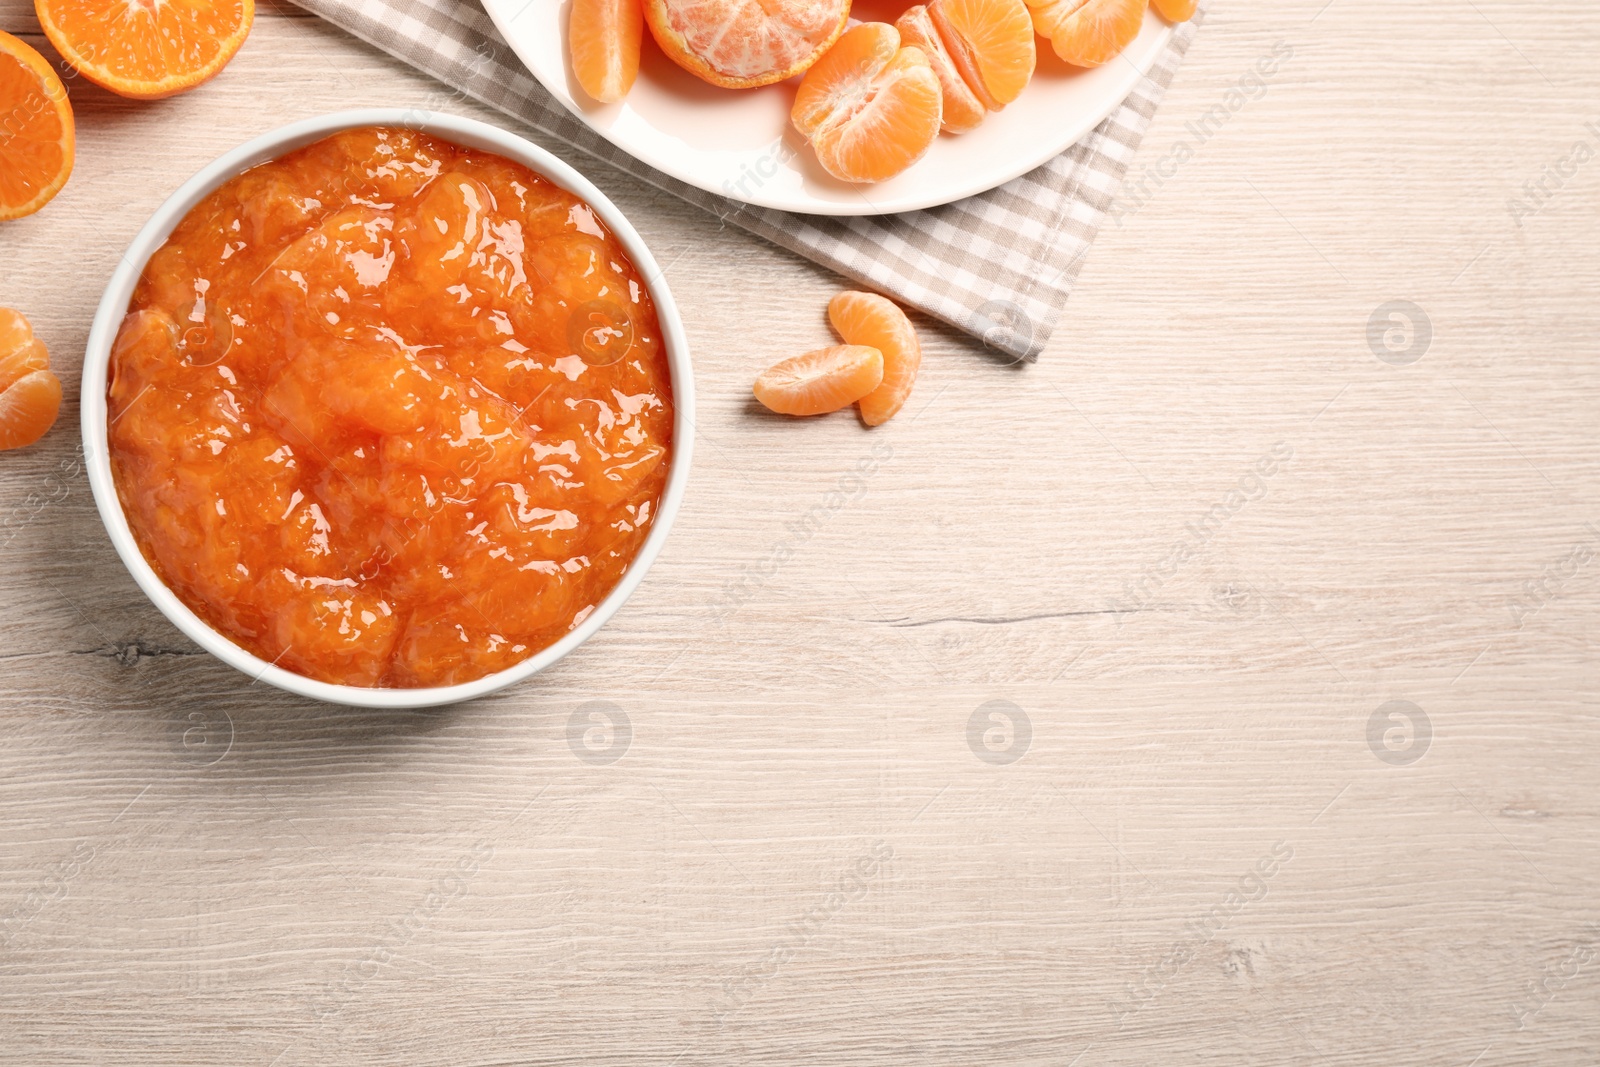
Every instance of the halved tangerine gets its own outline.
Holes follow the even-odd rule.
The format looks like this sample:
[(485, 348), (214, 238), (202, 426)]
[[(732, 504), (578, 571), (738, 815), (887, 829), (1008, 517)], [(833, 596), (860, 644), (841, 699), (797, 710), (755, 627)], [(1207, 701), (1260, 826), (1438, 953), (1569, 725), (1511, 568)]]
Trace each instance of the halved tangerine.
[(195, 87), (218, 74), (242, 46), (253, 24), (254, 0), (35, 0), (36, 15), (48, 39), (72, 66), (90, 80), (121, 96), (146, 100), (167, 97)]
[(643, 33), (643, 11), (640, 0), (572, 0), (569, 24), (569, 48), (575, 76), (586, 93), (600, 102), (609, 103), (619, 101), (628, 93), (638, 73)]
[(899, 307), (883, 296), (862, 291), (844, 291), (830, 301), (828, 312), (830, 321), (846, 344), (871, 347), (880, 351), (883, 361), (883, 375), (879, 386), (858, 401), (861, 417), (868, 426), (875, 426), (887, 421), (901, 409), (909, 396), (921, 363), (920, 346), (910, 321)]
[(974, 94), (990, 110), (999, 110), (1017, 98), (1030, 81), (1037, 63), (1033, 24), (1024, 0), (935, 0), (929, 7), (931, 18), (955, 65)]
[(842, 409), (870, 394), (883, 381), (884, 365), (882, 353), (875, 348), (847, 344), (817, 350), (782, 361), (762, 373), (754, 384), (754, 395), (765, 406), (776, 413), (799, 416), (818, 415)]
[(790, 117), (797, 129), (809, 139), (825, 171), (846, 182), (878, 182), (900, 173), (929, 151), (942, 123), (942, 93), (939, 81), (922, 51), (915, 47), (900, 47), (900, 34), (893, 26), (881, 23), (864, 23), (849, 30), (830, 51), (808, 71), (798, 90)]
[(839, 38), (848, 20), (851, 0), (644, 0), (644, 16), (658, 45), (676, 63), (709, 83), (730, 88), (749, 88), (772, 84), (808, 70)]
[(71, 172), (74, 160), (75, 129), (73, 115), (64, 86), (48, 62), (30, 45), (0, 30), (0, 150), (0, 221), (18, 218), (37, 212), (62, 189)]
[[(905, 11), (894, 23), (904, 44), (918, 48), (923, 52), (939, 81), (942, 94), (942, 129), (951, 133), (963, 133), (979, 125), (986, 113), (986, 108), (969, 87), (939, 36), (927, 7), (918, 4)], [(1033, 31), (1030, 23), (1028, 33), (1031, 41)]]
[(61, 383), (48, 369), (48, 354), (43, 344), (33, 337), (31, 327), (25, 317), (10, 309), (0, 308), (0, 450), (14, 449), (35, 443), (48, 431), (58, 415), (61, 396)]
[(1050, 40), (1057, 55), (1066, 62), (1079, 67), (1098, 67), (1115, 58), (1135, 39), (1141, 27), (1148, 0), (1047, 0), (1029, 6), (1036, 32)]

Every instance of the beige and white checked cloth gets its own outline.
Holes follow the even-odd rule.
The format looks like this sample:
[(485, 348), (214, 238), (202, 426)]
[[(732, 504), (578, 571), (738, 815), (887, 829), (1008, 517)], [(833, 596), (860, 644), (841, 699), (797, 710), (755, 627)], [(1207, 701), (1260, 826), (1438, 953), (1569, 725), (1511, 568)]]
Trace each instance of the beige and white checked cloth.
[(988, 346), (1018, 359), (1035, 360), (1058, 322), (1084, 258), (1119, 187), (1124, 171), (1195, 33), (1201, 16), (1181, 26), (1150, 72), (1120, 106), (1088, 136), (1048, 163), (991, 191), (941, 207), (892, 215), (841, 218), (801, 215), (750, 206), (686, 185), (641, 163), (579, 122), (528, 73), (475, 0), (294, 0), (297, 4), (458, 90), (530, 124), (534, 128), (689, 201), (720, 217), (972, 334)]

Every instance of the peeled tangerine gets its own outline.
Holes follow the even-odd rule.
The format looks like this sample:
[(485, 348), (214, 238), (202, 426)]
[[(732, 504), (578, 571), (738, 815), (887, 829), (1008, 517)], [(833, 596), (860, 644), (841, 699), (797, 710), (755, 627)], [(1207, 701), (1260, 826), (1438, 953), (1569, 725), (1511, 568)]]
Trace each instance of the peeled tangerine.
[(850, 0), (644, 0), (644, 16), (660, 48), (680, 66), (710, 83), (729, 88), (750, 88), (779, 82), (809, 69), (839, 38), (849, 17)]
[(988, 110), (999, 110), (1015, 99), (1027, 85), (1035, 69), (1036, 55), (1033, 24), (1024, 0), (934, 0), (931, 4), (911, 7), (895, 22), (904, 43), (922, 49), (939, 80), (943, 96), (943, 129), (954, 134), (977, 127)]
[(31, 326), (22, 314), (0, 307), (0, 450), (20, 448), (37, 442), (52, 426), (59, 412), (61, 397), (61, 383), (48, 368), (48, 354), (44, 345), (33, 337)]
[(1036, 32), (1051, 41), (1054, 51), (1065, 62), (1082, 67), (1101, 66), (1118, 56), (1139, 34), (1148, 0), (1027, 0)]
[(640, 0), (572, 0), (569, 24), (569, 48), (575, 76), (586, 93), (601, 103), (611, 103), (622, 99), (630, 90), (638, 72), (643, 32), (643, 14)]
[(840, 180), (856, 183), (882, 181), (901, 173), (928, 152), (941, 127), (943, 102), (939, 79), (918, 47), (901, 47), (901, 36), (894, 26), (882, 23), (863, 23), (851, 29), (808, 71), (798, 90), (790, 118), (797, 130), (809, 140), (823, 169)]

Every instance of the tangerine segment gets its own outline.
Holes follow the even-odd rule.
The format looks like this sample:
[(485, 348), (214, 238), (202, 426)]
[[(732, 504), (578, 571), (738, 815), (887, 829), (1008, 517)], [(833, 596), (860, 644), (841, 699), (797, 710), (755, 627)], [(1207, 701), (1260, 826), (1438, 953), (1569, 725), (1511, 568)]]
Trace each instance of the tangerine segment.
[(1197, 0), (1150, 0), (1151, 4), (1167, 20), (1176, 23), (1187, 21), (1193, 16), (1197, 8)]
[(0, 30), (0, 221), (18, 218), (37, 212), (62, 189), (73, 168), (75, 137), (73, 113), (64, 86), (48, 62), (32, 46)]
[(1054, 0), (1050, 3), (1030, 7), (1035, 31), (1051, 40), (1055, 52), (1065, 62), (1082, 67), (1097, 67), (1115, 58), (1135, 39), (1141, 27), (1148, 0)]
[(0, 356), (5, 356), (17, 351), (34, 339), (31, 325), (21, 313), (8, 308), (0, 307)]
[(678, 65), (712, 84), (732, 88), (751, 88), (774, 83), (808, 70), (838, 39), (848, 20), (851, 0), (644, 0), (644, 15), (658, 45)]
[(616, 102), (626, 96), (638, 74), (643, 32), (643, 11), (640, 0), (572, 0), (569, 24), (569, 47), (575, 76), (586, 93), (602, 103)]
[(49, 364), (47, 351), (44, 345), (34, 338), (26, 342), (9, 353), (0, 356), (0, 391), (4, 390), (29, 373), (48, 369)]
[(817, 350), (782, 361), (762, 373), (754, 384), (754, 395), (764, 406), (777, 413), (798, 416), (818, 415), (842, 409), (868, 395), (881, 384), (884, 374), (884, 358), (877, 348), (846, 344)]
[(999, 110), (1017, 98), (1031, 79), (1037, 62), (1033, 26), (1028, 7), (1022, 0), (934, 0), (929, 9), (932, 20), (957, 67), (976, 96), (991, 110)]
[(9, 308), (0, 308), (0, 394), (27, 374), (49, 369), (48, 353), (44, 345), (34, 337), (30, 323), (23, 315)]
[(809, 140), (841, 109), (859, 106), (869, 93), (874, 79), (889, 65), (901, 46), (901, 38), (895, 27), (882, 23), (864, 23), (851, 29), (807, 72), (798, 89), (791, 113), (791, 121), (799, 132)]
[(920, 345), (910, 322), (902, 310), (891, 301), (877, 294), (856, 291), (838, 293), (830, 302), (828, 310), (830, 321), (843, 340), (849, 344), (876, 348), (883, 356), (883, 376), (879, 386), (858, 402), (862, 419), (869, 426), (879, 425), (893, 417), (903, 406), (909, 396), (921, 363)]
[(254, 0), (35, 0), (36, 13), (46, 36), (68, 62), (90, 80), (115, 93), (135, 99), (159, 99), (191, 89), (215, 76), (234, 56), (250, 32), (254, 15)]
[(942, 123), (942, 93), (939, 81), (922, 51), (915, 47), (897, 48), (900, 34), (892, 25), (869, 23), (853, 28), (802, 81), (792, 113), (792, 121), (810, 140), (822, 167), (831, 175), (846, 182), (878, 182), (897, 175), (921, 158), (933, 144)]
[(942, 124), (942, 95), (938, 80), (919, 48), (903, 47), (880, 76), (873, 80), (871, 93), (855, 113), (841, 113), (834, 122), (820, 130), (812, 143), (822, 167), (835, 177), (848, 182), (879, 182), (905, 171), (931, 148)]
[(42, 438), (56, 420), (61, 402), (61, 384), (55, 375), (46, 368), (25, 374), (0, 393), (0, 451), (28, 446)]
[[(986, 113), (986, 107), (972, 92), (940, 38), (926, 7), (920, 4), (910, 8), (897, 19), (895, 26), (905, 44), (921, 49), (939, 80), (942, 96), (942, 129), (953, 134), (965, 132), (979, 125)], [(1028, 32), (1031, 40), (1033, 30), (1030, 24)]]

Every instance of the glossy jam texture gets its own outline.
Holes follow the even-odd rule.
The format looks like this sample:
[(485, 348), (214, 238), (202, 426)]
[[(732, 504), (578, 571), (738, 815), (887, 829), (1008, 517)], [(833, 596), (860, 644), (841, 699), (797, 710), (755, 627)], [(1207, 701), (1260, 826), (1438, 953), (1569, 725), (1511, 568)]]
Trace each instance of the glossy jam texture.
[(636, 554), (655, 516), (670, 462), (672, 401), (667, 364), (646, 283), (587, 205), (515, 162), (399, 129), (359, 129), (339, 134), (238, 176), (198, 204), (149, 261), (113, 348), (108, 414), (113, 475), (134, 536), (157, 573), (201, 618), (262, 659), (324, 681), (372, 688), (458, 684), (510, 666), (558, 640), (606, 598)]

